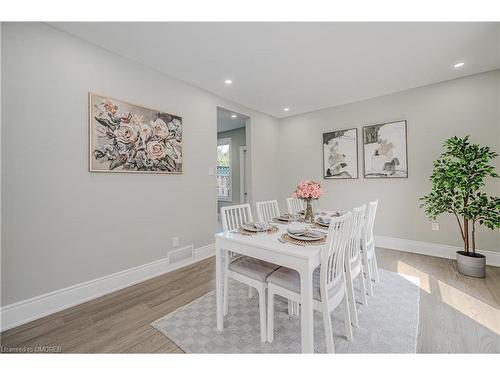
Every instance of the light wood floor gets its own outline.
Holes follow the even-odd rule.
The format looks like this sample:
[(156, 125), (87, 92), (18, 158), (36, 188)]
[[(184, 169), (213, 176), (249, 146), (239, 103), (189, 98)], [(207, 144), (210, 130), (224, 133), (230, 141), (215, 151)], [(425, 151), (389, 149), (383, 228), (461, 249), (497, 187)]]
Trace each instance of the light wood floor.
[[(182, 353), (175, 344), (151, 327), (150, 323), (214, 289), (215, 284), (214, 259), (210, 258), (193, 265), (57, 313), (2, 333), (0, 339), (3, 348), (48, 346), (60, 346), (63, 352), (92, 353), (126, 352), (131, 353)], [(417, 351), (425, 353), (448, 352), (500, 352), (500, 268), (488, 267), (486, 279), (476, 279), (463, 276), (457, 273), (455, 263), (450, 260), (383, 249), (379, 249), (377, 254), (380, 267), (419, 278), (421, 287), (420, 316)]]

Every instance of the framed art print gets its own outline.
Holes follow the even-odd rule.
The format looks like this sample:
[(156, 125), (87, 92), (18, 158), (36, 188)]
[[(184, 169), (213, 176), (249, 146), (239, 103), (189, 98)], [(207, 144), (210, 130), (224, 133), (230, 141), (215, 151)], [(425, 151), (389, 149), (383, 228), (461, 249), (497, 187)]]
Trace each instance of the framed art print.
[(407, 121), (400, 121), (368, 126), (363, 127), (363, 142), (364, 174), (364, 178), (408, 178), (407, 143)]
[(181, 117), (164, 112), (150, 109), (105, 96), (89, 93), (89, 171), (94, 172), (137, 172), (163, 174), (182, 173), (182, 139), (183, 133)]
[(325, 179), (358, 179), (358, 149), (357, 128), (341, 130), (325, 133), (323, 133), (323, 174)]

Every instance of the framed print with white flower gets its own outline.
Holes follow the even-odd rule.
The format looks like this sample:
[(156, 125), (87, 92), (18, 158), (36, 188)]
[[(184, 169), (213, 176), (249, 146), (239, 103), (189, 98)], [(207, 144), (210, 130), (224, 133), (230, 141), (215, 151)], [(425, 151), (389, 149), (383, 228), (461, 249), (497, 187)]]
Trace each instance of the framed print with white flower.
[(323, 133), (323, 171), (325, 179), (358, 179), (358, 147), (357, 128), (341, 130), (339, 130), (327, 133)]
[(408, 178), (407, 145), (407, 125), (406, 121), (398, 121), (394, 122), (367, 126), (363, 127), (364, 170), (364, 178)]
[(89, 171), (94, 172), (128, 172), (169, 174), (182, 172), (182, 118), (178, 116), (132, 104), (112, 98), (89, 93)]

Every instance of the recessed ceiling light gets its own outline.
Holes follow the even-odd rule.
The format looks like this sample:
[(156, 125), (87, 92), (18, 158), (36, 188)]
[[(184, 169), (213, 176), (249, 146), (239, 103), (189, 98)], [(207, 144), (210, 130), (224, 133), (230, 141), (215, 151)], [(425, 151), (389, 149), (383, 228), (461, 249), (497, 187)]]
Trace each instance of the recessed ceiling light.
[(231, 117), (233, 118), (237, 118), (237, 115), (236, 114), (232, 114)]
[(460, 62), (453, 65), (455, 66), (452, 67), (456, 68), (460, 68), (464, 66), (465, 64), (464, 62)]
[(232, 80), (231, 79), (227, 79), (223, 82), (226, 82), (224, 83), (228, 85), (232, 84)]
[(291, 109), (289, 107), (285, 107), (284, 109), (283, 107), (283, 111), (287, 112)]

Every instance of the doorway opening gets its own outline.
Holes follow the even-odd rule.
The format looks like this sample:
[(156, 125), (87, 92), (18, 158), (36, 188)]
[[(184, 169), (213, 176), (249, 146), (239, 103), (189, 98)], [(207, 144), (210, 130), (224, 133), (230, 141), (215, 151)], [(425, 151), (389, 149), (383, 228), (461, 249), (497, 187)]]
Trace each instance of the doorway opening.
[(221, 232), (222, 228), (220, 213), (222, 207), (227, 206), (248, 203), (249, 197), (248, 185), (250, 168), (249, 167), (249, 151), (247, 148), (247, 132), (250, 118), (248, 116), (219, 107), (217, 109), (217, 155), (216, 178), (217, 216), (217, 230)]

